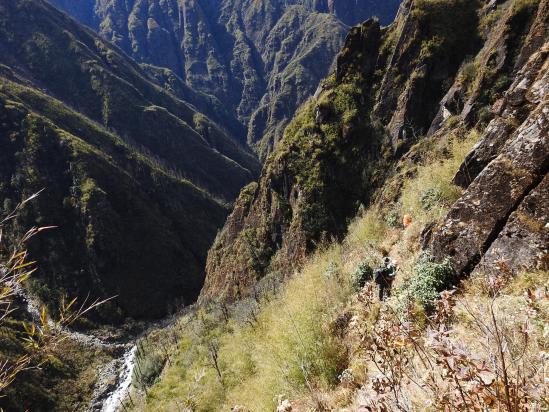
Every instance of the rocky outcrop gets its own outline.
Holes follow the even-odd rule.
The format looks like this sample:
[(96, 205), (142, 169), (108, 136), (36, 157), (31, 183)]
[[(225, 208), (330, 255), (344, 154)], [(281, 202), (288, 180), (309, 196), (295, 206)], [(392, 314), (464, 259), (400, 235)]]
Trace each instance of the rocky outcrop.
[(347, 29), (338, 19), (329, 14), (312, 13), (304, 7), (295, 6), (285, 11), (269, 33), (260, 51), (263, 63), (266, 86), (260, 101), (251, 105), (251, 115), (247, 124), (247, 143), (264, 159), (272, 150), (282, 136), (284, 129), (295, 113), (296, 108), (312, 95), (320, 82), (330, 71), (334, 57), (341, 48)]
[(379, 2), (368, 0), (320, 0), (317, 9), (320, 11), (328, 11), (335, 15), (350, 27), (358, 22), (364, 21), (372, 17), (377, 17), (381, 24), (384, 25), (390, 24), (400, 1), (390, 0)]
[(480, 3), (459, 1), (449, 2), (421, 2), (405, 1), (401, 7), (394, 31), (386, 41), (392, 42), (394, 48), (389, 58), (390, 69), (386, 70), (385, 74), (380, 84), (380, 90), (374, 113), (387, 125), (391, 135), (394, 149), (402, 152), (409, 147), (410, 143), (427, 132), (438, 110), (439, 103), (445, 92), (446, 83), (449, 79), (453, 79), (466, 56), (476, 53), (481, 44), (477, 31), (470, 29), (478, 25), (478, 7)]
[[(438, 2), (422, 1), (404, 2), (393, 25), (382, 29), (374, 19), (352, 29), (338, 58), (335, 74), (323, 82), (313, 98), (290, 124), (283, 138), (266, 163), (258, 186), (244, 204), (235, 210), (208, 255), (206, 283), (201, 295), (202, 302), (216, 297), (233, 299), (248, 291), (266, 275), (289, 276), (321, 239), (340, 236), (360, 203), (367, 204), (393, 173), (413, 173), (414, 152), (407, 150), (425, 136), (431, 136), (419, 150), (447, 134), (460, 134), (475, 127), (483, 136), (456, 176), (455, 182), (468, 188), (461, 199), (453, 205), (447, 219), (438, 226), (431, 224), (422, 236), (424, 246), (430, 246), (437, 259), (451, 258), (458, 273), (470, 273), (516, 211), (538, 223), (545, 212), (532, 209), (532, 202), (540, 197), (532, 191), (543, 181), (547, 166), (547, 129), (544, 90), (547, 85), (545, 48), (526, 60), (526, 64), (517, 69), (517, 63), (540, 37), (536, 30), (545, 30), (545, 1), (539, 4), (510, 0), (505, 3), (448, 0)], [(542, 256), (543, 232), (531, 233), (530, 242), (520, 248), (534, 256)], [(379, 195), (390, 200), (399, 189), (393, 178), (391, 187)], [(520, 237), (514, 224), (506, 236)]]
[(513, 274), (538, 270), (549, 270), (549, 195), (549, 178), (547, 173), (541, 183), (531, 190), (518, 207), (510, 216), (503, 229), (498, 235), (496, 239), (490, 246), (475, 269), (477, 273), (490, 274), (510, 270)]
[[(381, 35), (380, 27), (376, 20), (370, 19), (359, 26), (352, 28), (346, 39), (344, 48), (337, 58), (337, 64), (335, 76), (337, 81), (340, 82), (347, 76), (351, 76), (355, 73), (363, 73), (367, 76), (371, 76), (378, 63), (378, 51), (380, 47)], [(357, 58), (358, 54), (362, 58)]]
[(544, 85), (547, 81), (546, 74), (539, 78), (543, 68), (546, 51), (542, 51), (529, 62), (525, 66), (518, 75), (504, 97), (497, 100), (490, 109), (495, 117), (488, 125), (481, 140), (467, 157), (454, 178), (454, 182), (465, 189), (491, 161), (496, 158), (502, 148), (513, 134), (519, 124), (523, 123), (528, 115), (541, 103), (547, 92)]
[[(371, 195), (382, 183), (390, 157), (389, 152), (397, 152), (397, 156), (415, 140), (415, 134), (398, 133), (398, 138), (390, 138), (392, 121), (388, 113), (401, 105), (400, 116), (419, 122), (414, 112), (426, 119), (421, 123), (427, 127), (431, 120), (425, 112), (436, 111), (438, 101), (445, 95), (440, 85), (454, 77), (470, 45), (471, 32), (462, 30), (455, 20), (447, 20), (443, 28), (437, 25), (431, 31), (419, 28), (445, 14), (425, 3), (416, 9), (411, 3), (403, 4), (397, 23), (383, 30), (378, 21), (371, 19), (351, 30), (339, 55), (334, 77), (325, 82), (319, 91), (288, 128), (279, 148), (267, 160), (256, 192), (244, 220), (240, 220), (241, 209), (235, 210), (239, 225), (230, 217), (224, 230), (210, 251), (208, 258), (206, 282), (200, 298), (204, 300), (224, 294), (231, 300), (237, 296), (226, 290), (247, 290), (267, 273), (291, 274), (315, 244), (328, 237), (341, 236), (345, 231), (348, 219), (354, 215), (360, 203), (367, 204)], [(446, 45), (462, 42), (469, 45), (453, 51), (451, 57), (446, 57), (441, 48), (426, 56), (418, 45), (429, 43), (438, 38)], [(405, 72), (422, 73), (406, 85), (393, 74), (405, 66)], [(470, 7), (461, 14), (476, 20), (476, 8)], [(392, 105), (385, 101), (393, 99), (389, 92), (402, 95)], [(388, 150), (389, 142), (394, 148)]]
[[(489, 31), (483, 47), (475, 58), (464, 62), (462, 73), (440, 103), (439, 111), (432, 123), (428, 134), (431, 135), (439, 129), (447, 118), (454, 115), (471, 125), (476, 123), (481, 109), (485, 113), (493, 109), (500, 114), (502, 101), (494, 102), (493, 96), (505, 92), (517, 70), (521, 68), (532, 53), (541, 47), (546, 36), (547, 18), (547, 1), (541, 1), (534, 22), (530, 21), (531, 8), (513, 4), (505, 9), (497, 10), (494, 4), (490, 3), (480, 10), (480, 15), (486, 20), (496, 13), (503, 13), (501, 18), (497, 19)], [(509, 116), (521, 115), (516, 113), (501, 116), (509, 122)], [(477, 152), (484, 153), (488, 147), (484, 147)], [(522, 122), (524, 118), (516, 120)], [(498, 129), (505, 128), (499, 125)]]
[(480, 142), (469, 155), (455, 179), (467, 187), (465, 193), (452, 207), (445, 221), (433, 231), (431, 247), (436, 258), (450, 257), (457, 275), (461, 277), (476, 271), (483, 271), (495, 267), (497, 261), (503, 259), (511, 272), (518, 272), (526, 267), (547, 269), (547, 206), (544, 193), (549, 165), (549, 43), (538, 52), (534, 53), (517, 75), (512, 85), (494, 109), (496, 118), (491, 121)]

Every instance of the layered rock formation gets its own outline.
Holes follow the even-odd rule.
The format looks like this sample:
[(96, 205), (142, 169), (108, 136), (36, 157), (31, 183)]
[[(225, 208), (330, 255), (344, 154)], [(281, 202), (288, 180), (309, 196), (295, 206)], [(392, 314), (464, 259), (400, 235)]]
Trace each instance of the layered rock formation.
[(457, 275), (461, 277), (474, 272), (490, 272), (504, 269), (516, 273), (526, 270), (549, 269), (549, 205), (548, 201), (549, 141), (549, 45), (548, 42), (522, 67), (505, 96), (494, 105), (495, 118), (490, 122), (482, 139), (465, 161), (455, 180), (467, 187), (463, 197), (454, 204), (445, 222), (434, 230), (431, 246), (435, 256), (439, 258), (450, 257)]
[[(50, 0), (56, 5), (99, 32), (101, 36), (117, 45), (138, 61), (170, 69), (194, 89), (217, 97), (225, 103), (235, 118), (247, 129), (247, 140), (263, 157), (269, 152), (298, 107), (314, 92), (320, 80), (328, 74), (334, 57), (340, 49), (349, 25), (356, 24), (376, 14), (385, 25), (393, 19), (400, 0), (322, 0), (262, 1), (242, 0), (134, 0), (130, 1), (112, 0)], [(245, 139), (246, 131), (240, 138)]]

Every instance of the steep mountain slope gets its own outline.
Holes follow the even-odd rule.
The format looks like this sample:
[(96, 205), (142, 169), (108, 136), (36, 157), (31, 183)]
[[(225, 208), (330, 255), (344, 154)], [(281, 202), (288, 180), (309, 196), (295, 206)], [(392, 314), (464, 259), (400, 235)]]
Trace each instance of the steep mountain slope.
[[(544, 410), (549, 399), (545, 373), (549, 311), (548, 209), (547, 182), (549, 151), (548, 111), (549, 73), (549, 1), (414, 0), (405, 3), (394, 26), (384, 29), (373, 19), (352, 30), (337, 61), (337, 70), (290, 124), (281, 142), (266, 161), (260, 180), (244, 188), (225, 226), (208, 255), (206, 284), (196, 311), (183, 315), (175, 330), (159, 330), (143, 341), (142, 364), (166, 362), (153, 373), (135, 373), (138, 388), (127, 403), (129, 410), (172, 410), (184, 404), (196, 410), (271, 411), (339, 410), (343, 411), (520, 410)], [(158, 350), (158, 341), (170, 348)]]
[[(232, 201), (240, 188), (254, 177), (258, 166), (254, 156), (192, 105), (167, 92), (136, 64), (121, 52), (42, 0), (10, 0), (0, 5), (0, 106), (2, 134), (0, 157), (0, 195), (3, 199), (2, 212), (7, 212), (26, 196), (44, 188), (45, 192), (14, 224), (14, 230), (23, 230), (34, 225), (59, 225), (48, 237), (37, 239), (31, 246), (33, 256), (41, 262), (40, 284), (34, 289), (51, 304), (65, 292), (71, 295), (118, 296), (113, 307), (105, 307), (103, 315), (107, 320), (121, 320), (120, 316), (153, 317), (163, 315), (176, 301), (193, 301), (202, 284), (205, 253), (226, 213), (226, 203)], [(208, 106), (207, 97), (182, 88), (199, 105)]]
[[(201, 411), (344, 410), (454, 410), (542, 410), (547, 404), (546, 364), (549, 297), (547, 174), (548, 168), (549, 0), (412, 0), (404, 2), (396, 22), (385, 29), (373, 18), (352, 29), (336, 62), (335, 73), (323, 82), (315, 97), (303, 106), (264, 165), (259, 181), (245, 186), (207, 258), (207, 276), (200, 302), (167, 328), (156, 330), (141, 339), (132, 378), (134, 389), (121, 409), (170, 411), (185, 408)], [(152, 291), (175, 285), (159, 275), (180, 263), (169, 250), (180, 246), (179, 235), (193, 243), (185, 251), (205, 240), (196, 228), (210, 229), (223, 209), (207, 195), (151, 159), (148, 151), (135, 151), (113, 133), (32, 86), (22, 71), (5, 68), (2, 88), (5, 140), (0, 152), (0, 172), (6, 176), (2, 190), (33, 190), (54, 177), (59, 183), (26, 214), (44, 219), (40, 213), (59, 214), (71, 224), (59, 229), (75, 231), (51, 247), (43, 242), (32, 246), (61, 251), (69, 241), (78, 245), (95, 270), (106, 256), (118, 266), (110, 279), (118, 279), (126, 261), (146, 262), (149, 273), (136, 278)], [(176, 95), (193, 92), (171, 72), (149, 66), (142, 75), (157, 80)], [(397, 261), (395, 278), (372, 276), (386, 256)], [(143, 301), (126, 296), (127, 305), (143, 306)], [(168, 261), (147, 261), (153, 253)], [(122, 216), (139, 217), (131, 225)], [(63, 199), (63, 209), (50, 210)], [(107, 255), (113, 247), (121, 256)], [(75, 402), (72, 392), (66, 403)]]
[[(543, 51), (534, 63), (524, 66), (528, 59), (547, 39), (547, 1), (510, 1), (500, 4), (470, 0), (405, 1), (395, 23), (387, 29), (381, 29), (378, 22), (371, 20), (352, 30), (338, 59), (336, 74), (323, 84), (321, 92), (304, 107), (286, 130), (283, 140), (266, 162), (258, 185), (251, 185), (242, 192), (229, 219), (208, 255), (206, 283), (201, 295), (202, 302), (218, 296), (231, 300), (249, 292), (251, 287), (267, 274), (277, 277), (290, 275), (309, 252), (325, 239), (341, 236), (361, 203), (367, 205), (381, 195), (384, 213), (390, 216), (403, 184), (413, 171), (407, 164), (420, 157), (418, 150), (449, 134), (465, 135), (474, 125), (486, 135), (463, 169), (468, 185), (474, 174), (467, 175), (469, 163), (479, 171), (502, 151), (498, 162), (510, 170), (500, 175), (489, 167), (480, 174), (462, 200), (455, 204), (445, 224), (433, 230), (433, 253), (441, 261), (450, 255), (458, 273), (469, 274), (493, 240), (509, 238), (509, 229), (501, 231), (510, 215), (527, 195), (542, 181), (547, 172), (547, 146), (543, 90), (546, 86), (545, 71), (539, 69), (545, 62)], [(544, 246), (520, 248), (531, 257), (521, 259), (535, 266), (547, 266)], [(544, 245), (546, 239), (539, 223), (533, 210), (524, 218), (532, 222), (530, 244)], [(511, 173), (521, 183), (516, 186), (507, 176)], [(494, 206), (505, 196), (509, 204)], [(429, 232), (425, 232), (424, 244), (429, 244)], [(487, 123), (495, 114), (499, 114), (487, 128)], [(496, 215), (488, 219), (490, 208)], [(515, 213), (508, 224), (518, 219)]]
[(263, 156), (268, 153), (299, 105), (313, 93), (319, 81), (328, 74), (334, 56), (340, 50), (348, 25), (356, 24), (374, 15), (379, 15), (383, 23), (388, 24), (393, 18), (400, 0), (382, 1), (362, 0), (358, 1), (296, 0), (282, 2), (270, 0), (212, 0), (182, 1), (134, 0), (130, 1), (110, 0), (52, 0), (53, 4), (63, 9), (99, 32), (101, 36), (119, 46), (138, 61), (170, 69), (194, 89), (216, 96), (228, 106), (231, 112), (248, 130), (248, 141)]

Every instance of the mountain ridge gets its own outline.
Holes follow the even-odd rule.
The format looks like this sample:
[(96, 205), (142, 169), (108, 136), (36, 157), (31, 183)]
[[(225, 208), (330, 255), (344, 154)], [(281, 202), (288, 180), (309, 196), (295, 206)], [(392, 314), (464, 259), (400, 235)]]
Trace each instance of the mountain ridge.
[[(227, 207), (243, 185), (254, 179), (258, 169), (256, 157), (224, 128), (218, 126), (192, 104), (177, 98), (119, 50), (42, 0), (9, 1), (1, 5), (0, 28), (2, 69), (0, 73), (0, 98), (5, 130), (2, 142), (2, 213), (6, 213), (23, 199), (45, 188), (38, 200), (12, 224), (14, 234), (36, 225), (59, 226), (47, 239), (34, 239), (29, 250), (43, 264), (32, 286), (42, 300), (53, 308), (65, 293), (83, 298), (89, 293), (98, 297), (119, 296), (98, 315), (102, 322), (120, 322), (127, 316), (150, 318), (163, 316), (183, 301), (193, 302), (201, 288), (206, 250), (227, 213)], [(189, 89), (180, 88), (196, 103), (211, 110), (217, 103)], [(59, 244), (58, 253), (51, 253), (52, 244)]]
[(76, 4), (62, 0), (52, 0), (53, 4), (66, 11), (94, 29), (103, 37), (119, 46), (138, 61), (171, 69), (193, 89), (215, 96), (227, 104), (233, 116), (247, 131), (247, 141), (263, 159), (270, 152), (282, 134), (284, 128), (296, 110), (307, 97), (313, 94), (319, 81), (328, 75), (333, 58), (340, 48), (349, 25), (358, 23), (374, 14), (380, 14), (383, 22), (388, 23), (392, 20), (400, 1), (380, 2), (365, 0), (350, 3), (343, 1), (317, 1), (295, 0), (283, 4), (270, 0), (252, 1), (248, 0), (198, 1), (133, 1), (127, 4), (118, 0), (101, 1), (83, 0)]

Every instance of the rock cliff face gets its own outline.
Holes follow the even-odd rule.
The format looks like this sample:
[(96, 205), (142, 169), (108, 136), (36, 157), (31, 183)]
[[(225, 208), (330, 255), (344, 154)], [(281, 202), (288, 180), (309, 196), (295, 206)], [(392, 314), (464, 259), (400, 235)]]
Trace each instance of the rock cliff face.
[[(215, 96), (225, 103), (234, 117), (247, 130), (247, 140), (263, 156), (269, 152), (298, 107), (314, 92), (320, 80), (328, 74), (334, 57), (340, 49), (349, 25), (357, 24), (373, 15), (378, 15), (383, 23), (388, 24), (394, 17), (400, 0), (296, 0), (281, 2), (277, 0), (130, 0), (50, 0), (56, 5), (99, 32), (102, 37), (114, 43), (138, 61), (170, 69), (193, 89)], [(245, 140), (245, 130), (240, 137)]]
[(543, 191), (546, 184), (548, 145), (546, 94), (547, 84), (547, 2), (511, 0), (505, 2), (462, 0), (404, 1), (394, 25), (383, 29), (374, 19), (352, 29), (338, 58), (336, 71), (292, 121), (279, 145), (267, 160), (258, 184), (245, 189), (208, 255), (206, 281), (200, 300), (223, 298), (230, 300), (250, 291), (265, 274), (291, 275), (307, 253), (326, 238), (340, 236), (360, 203), (369, 204), (383, 183), (407, 162), (413, 161), (412, 145), (424, 139), (440, 139), (454, 130), (477, 129), (483, 137), (455, 178), (456, 183), (466, 188), (463, 196), (452, 208), (446, 220), (424, 235), (424, 244), (439, 259), (451, 258), (457, 273), (464, 275), (471, 273), (479, 262), (492, 264), (503, 250), (504, 258), (512, 260), (514, 270), (547, 266), (547, 204)]
[(12, 228), (16, 231), (43, 225), (57, 225), (48, 236), (39, 237), (31, 245), (32, 257), (41, 262), (34, 289), (48, 303), (52, 303), (63, 294), (100, 297), (118, 296), (112, 305), (105, 307), (103, 315), (107, 321), (121, 320), (122, 316), (149, 317), (162, 316), (174, 303), (194, 301), (203, 283), (203, 268), (206, 252), (227, 213), (225, 205), (236, 197), (241, 187), (254, 179), (258, 170), (257, 159), (228, 133), (195, 107), (221, 108), (219, 101), (184, 88), (179, 91), (190, 99), (182, 100), (165, 91), (149, 72), (143, 70), (119, 50), (42, 0), (7, 0), (0, 4), (0, 196), (0, 215), (8, 213), (23, 199), (42, 189), (42, 195), (23, 212)]
[(463, 277), (475, 271), (485, 272), (502, 266), (514, 273), (525, 270), (549, 269), (549, 228), (547, 224), (549, 216), (548, 192), (549, 146), (549, 44), (544, 44), (519, 71), (513, 83), (493, 108), (495, 117), (489, 124), (479, 144), (467, 158), (455, 179), (466, 187), (464, 195), (453, 206), (445, 222), (434, 230), (431, 247), (437, 258), (451, 257), (457, 275)]

